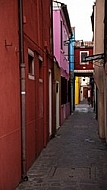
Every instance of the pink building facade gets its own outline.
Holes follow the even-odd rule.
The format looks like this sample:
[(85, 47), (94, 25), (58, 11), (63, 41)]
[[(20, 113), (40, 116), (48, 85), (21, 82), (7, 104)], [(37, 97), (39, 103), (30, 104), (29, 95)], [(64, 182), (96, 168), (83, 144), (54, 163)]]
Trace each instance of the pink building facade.
[(62, 125), (64, 121), (70, 114), (70, 104), (68, 95), (69, 81), (69, 68), (68, 53), (68, 49), (69, 39), (71, 35), (71, 27), (68, 13), (66, 5), (61, 3), (54, 3), (53, 6), (53, 25), (54, 43), (54, 54), (61, 70), (61, 107), (61, 125)]

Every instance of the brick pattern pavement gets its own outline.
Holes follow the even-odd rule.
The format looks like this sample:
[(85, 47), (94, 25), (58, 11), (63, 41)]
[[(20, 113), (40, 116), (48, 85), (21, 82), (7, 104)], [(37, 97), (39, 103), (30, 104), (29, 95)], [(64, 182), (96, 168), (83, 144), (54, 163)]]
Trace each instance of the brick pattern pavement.
[(105, 142), (98, 138), (98, 127), (97, 122), (95, 119), (95, 114), (91, 111), (86, 112), (82, 111), (82, 112), (75, 111), (73, 115), (68, 118), (63, 125), (57, 132), (56, 136), (49, 142), (46, 148), (44, 148), (40, 155), (28, 172), (28, 180), (20, 184), (15, 190), (107, 190), (107, 147)]

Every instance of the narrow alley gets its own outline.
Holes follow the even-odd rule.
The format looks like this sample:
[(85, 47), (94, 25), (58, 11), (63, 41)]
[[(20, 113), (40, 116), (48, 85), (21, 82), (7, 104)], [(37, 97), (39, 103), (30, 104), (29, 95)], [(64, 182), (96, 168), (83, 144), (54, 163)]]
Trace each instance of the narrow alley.
[(68, 118), (63, 125), (57, 132), (56, 136), (49, 142), (46, 148), (44, 148), (40, 155), (28, 172), (28, 181), (22, 182), (16, 190), (22, 190), (20, 189), (27, 190), (107, 190), (107, 147), (105, 142), (99, 138), (98, 133), (98, 126), (93, 109), (89, 105), (85, 104), (80, 104), (75, 107), (75, 112), (70, 116)]

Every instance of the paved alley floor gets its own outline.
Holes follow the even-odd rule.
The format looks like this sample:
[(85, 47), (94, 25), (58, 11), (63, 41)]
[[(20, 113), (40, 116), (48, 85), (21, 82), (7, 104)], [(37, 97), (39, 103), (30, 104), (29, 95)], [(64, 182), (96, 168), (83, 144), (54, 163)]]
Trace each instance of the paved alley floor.
[(46, 148), (44, 148), (40, 155), (28, 172), (28, 181), (22, 182), (16, 190), (107, 190), (107, 146), (105, 142), (99, 139), (98, 132), (98, 127), (96, 119), (95, 121), (95, 116), (93, 112), (93, 109), (86, 104), (76, 106), (75, 112), (67, 119), (63, 125), (58, 131), (56, 135), (48, 144)]

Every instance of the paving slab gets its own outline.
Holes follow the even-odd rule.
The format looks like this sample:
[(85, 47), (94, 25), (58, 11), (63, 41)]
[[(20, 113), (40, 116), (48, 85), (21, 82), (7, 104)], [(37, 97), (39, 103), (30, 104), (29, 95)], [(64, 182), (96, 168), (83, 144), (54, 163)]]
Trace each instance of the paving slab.
[(48, 144), (46, 148), (44, 148), (40, 155), (29, 170), (28, 173), (28, 181), (21, 183), (15, 190), (22, 190), (20, 189), (27, 190), (107, 190), (107, 147), (106, 142), (101, 140), (98, 135), (98, 124), (95, 118), (95, 115), (93, 111), (93, 108), (82, 104), (82, 106), (80, 105), (76, 106), (75, 112), (67, 118), (67, 119), (57, 132), (55, 136)]

